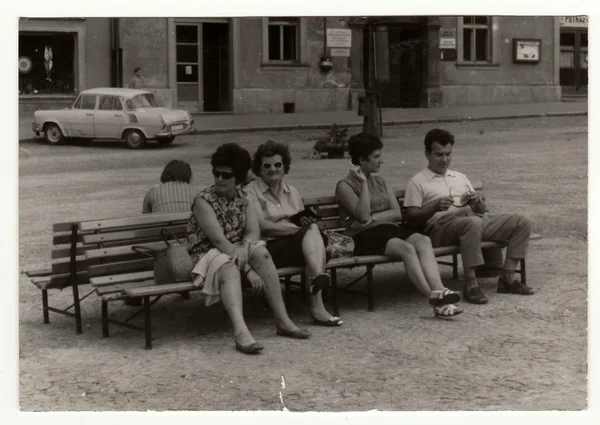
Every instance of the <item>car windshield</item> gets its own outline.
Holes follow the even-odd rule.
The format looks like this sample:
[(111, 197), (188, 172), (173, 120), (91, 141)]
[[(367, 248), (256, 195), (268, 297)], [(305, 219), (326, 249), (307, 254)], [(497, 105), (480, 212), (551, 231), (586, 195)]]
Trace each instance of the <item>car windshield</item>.
[(134, 110), (146, 108), (160, 107), (155, 98), (153, 93), (146, 93), (135, 96), (131, 98), (126, 101), (126, 105), (129, 110)]

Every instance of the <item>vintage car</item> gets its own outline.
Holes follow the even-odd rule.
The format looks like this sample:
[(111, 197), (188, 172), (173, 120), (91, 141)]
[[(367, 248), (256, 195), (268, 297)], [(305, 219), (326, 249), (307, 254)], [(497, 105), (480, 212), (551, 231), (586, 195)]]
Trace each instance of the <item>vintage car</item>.
[(95, 88), (81, 92), (71, 107), (60, 110), (38, 110), (34, 114), (33, 132), (38, 136), (44, 135), (45, 140), (51, 144), (58, 144), (69, 138), (106, 139), (115, 139), (124, 140), (128, 147), (135, 149), (143, 147), (147, 140), (154, 140), (163, 145), (171, 144), (176, 136), (194, 132), (193, 120), (187, 111), (170, 109), (160, 106), (151, 92), (145, 90), (118, 88)]

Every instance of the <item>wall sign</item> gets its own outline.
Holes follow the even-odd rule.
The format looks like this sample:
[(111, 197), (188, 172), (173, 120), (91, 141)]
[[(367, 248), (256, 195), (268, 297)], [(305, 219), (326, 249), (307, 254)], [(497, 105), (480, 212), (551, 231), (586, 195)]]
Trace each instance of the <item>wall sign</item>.
[(327, 43), (327, 47), (342, 48), (351, 48), (351, 29), (327, 29), (326, 37)]
[(456, 29), (440, 29), (440, 34), (439, 49), (456, 49)]
[(562, 27), (573, 27), (588, 28), (588, 16), (582, 15), (584, 16), (563, 16), (559, 17), (559, 25)]
[(541, 39), (517, 39), (516, 37), (513, 41), (513, 62), (518, 63), (539, 63), (541, 56)]
[(331, 48), (330, 50), (332, 58), (333, 57), (350, 57), (350, 49), (348, 48)]

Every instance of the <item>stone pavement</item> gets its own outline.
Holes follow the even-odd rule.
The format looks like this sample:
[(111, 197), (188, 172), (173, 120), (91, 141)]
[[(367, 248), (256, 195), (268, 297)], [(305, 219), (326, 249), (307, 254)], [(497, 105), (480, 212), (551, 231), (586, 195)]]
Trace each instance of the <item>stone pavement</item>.
[[(406, 108), (382, 109), (382, 116), (383, 125), (404, 125), (425, 123), (452, 122), (473, 120), (527, 118), (545, 116), (568, 116), (587, 115), (588, 111), (587, 98), (577, 101), (568, 101), (544, 103), (524, 104), (461, 106), (435, 108)], [(357, 115), (357, 111), (330, 111), (328, 112), (305, 112), (286, 114), (282, 113), (264, 114), (200, 114), (194, 115), (195, 122), (194, 126), (200, 134), (235, 132), (328, 128), (334, 123), (345, 126), (361, 126), (364, 118)], [(32, 116), (21, 116), (19, 123), (19, 140), (34, 138), (31, 129)]]

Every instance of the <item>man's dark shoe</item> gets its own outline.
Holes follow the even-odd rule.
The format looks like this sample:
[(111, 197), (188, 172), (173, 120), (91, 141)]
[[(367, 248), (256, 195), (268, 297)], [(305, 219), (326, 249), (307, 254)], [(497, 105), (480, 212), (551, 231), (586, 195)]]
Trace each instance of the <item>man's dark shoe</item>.
[(499, 277), (497, 291), (499, 293), (505, 293), (523, 295), (532, 295), (536, 292), (532, 289), (518, 280), (514, 280), (512, 283), (508, 283), (503, 277)]
[(478, 286), (473, 287), (465, 287), (464, 292), (464, 299), (468, 302), (474, 304), (487, 304), (489, 300), (485, 295), (481, 288)]

